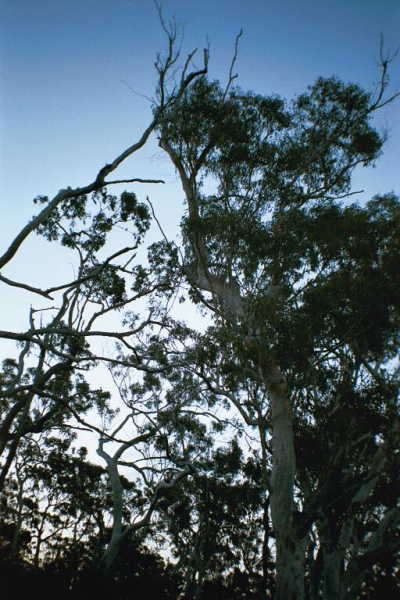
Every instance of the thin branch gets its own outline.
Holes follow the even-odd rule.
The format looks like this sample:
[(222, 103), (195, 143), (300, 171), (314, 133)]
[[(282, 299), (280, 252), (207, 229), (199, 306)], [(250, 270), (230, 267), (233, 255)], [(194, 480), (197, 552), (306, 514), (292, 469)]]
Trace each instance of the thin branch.
[(134, 183), (153, 184), (159, 184), (157, 183), (165, 184), (165, 180), (155, 179), (148, 179), (134, 178), (132, 179), (127, 179), (108, 181), (104, 181), (104, 185), (118, 184), (123, 183)]
[(233, 73), (234, 68), (237, 61), (238, 54), (239, 44), (240, 39), (243, 33), (241, 28), (238, 34), (237, 34), (235, 39), (234, 54), (231, 63), (229, 71), (228, 80), (226, 87), (224, 91), (223, 97), (224, 101), (234, 81), (239, 75)]
[(360, 194), (365, 192), (364, 188), (360, 190), (352, 191), (353, 192), (348, 192), (342, 195), (336, 196), (326, 196), (326, 198), (324, 199), (328, 200), (333, 201), (342, 199), (347, 198), (351, 196)]
[[(78, 422), (89, 430), (98, 433), (103, 439), (106, 438), (106, 440), (119, 443), (124, 445), (130, 442), (129, 441), (120, 439), (108, 434), (96, 426), (88, 422), (81, 417), (79, 413), (72, 408), (67, 402), (65, 402), (60, 398), (56, 396), (57, 401), (62, 403), (64, 405), (65, 409), (69, 411)], [(53, 397), (53, 394), (45, 394), (49, 397)], [(144, 434), (149, 436), (151, 434)]]
[(125, 80), (121, 79), (120, 81), (134, 94), (145, 99), (150, 103), (153, 103), (153, 99), (145, 94), (139, 92), (130, 86), (130, 84)]
[(15, 287), (21, 288), (40, 295), (48, 299), (52, 300), (53, 298), (50, 296), (48, 291), (44, 291), (38, 288), (33, 287), (27, 284), (22, 283), (11, 280), (10, 279), (5, 277), (0, 274), (0, 281), (2, 281), (8, 285)]
[(156, 215), (153, 205), (150, 200), (148, 196), (146, 196), (146, 200), (150, 207), (152, 216), (156, 222), (159, 229), (162, 235), (169, 246), (173, 245), (172, 244), (168, 239)]
[(187, 70), (189, 65), (197, 51), (197, 48), (188, 54), (188, 55), (183, 68), (182, 72), (181, 81), (181, 85), (184, 80), (186, 76)]
[(112, 437), (115, 437), (118, 433), (125, 425), (131, 417), (131, 414), (128, 414), (122, 421), (118, 427), (111, 433)]
[(102, 263), (94, 267), (89, 275), (79, 278), (76, 280), (59, 286), (55, 286), (51, 288), (49, 288), (44, 292), (47, 294), (67, 288), (71, 288), (81, 284), (89, 280), (94, 278), (95, 274), (97, 276), (100, 271), (107, 266), (115, 258), (132, 250), (136, 250), (136, 246), (132, 247), (126, 247), (116, 252), (108, 258)]
[(396, 58), (400, 50), (399, 46), (392, 54), (388, 53), (385, 56), (384, 47), (384, 38), (381, 33), (380, 38), (379, 58), (381, 69), (381, 74), (379, 82), (377, 85), (377, 96), (375, 101), (371, 105), (368, 112), (371, 112), (381, 108), (390, 103), (398, 97), (400, 96), (400, 91), (394, 94), (385, 100), (382, 101), (385, 92), (389, 84), (388, 68), (391, 62)]

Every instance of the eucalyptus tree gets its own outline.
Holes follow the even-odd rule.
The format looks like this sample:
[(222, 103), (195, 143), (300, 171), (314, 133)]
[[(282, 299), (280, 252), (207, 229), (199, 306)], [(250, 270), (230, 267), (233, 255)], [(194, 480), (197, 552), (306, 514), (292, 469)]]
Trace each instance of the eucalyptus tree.
[[(318, 362), (334, 366), (338, 352), (346, 352), (357, 364), (357, 377), (373, 376), (377, 364), (395, 356), (398, 329), (398, 276), (393, 267), (394, 254), (386, 245), (394, 241), (398, 249), (398, 200), (392, 196), (377, 198), (366, 208), (344, 206), (352, 194), (350, 177), (356, 167), (372, 165), (379, 155), (384, 140), (371, 125), (374, 113), (396, 98), (387, 94), (389, 58), (382, 58), (380, 84), (375, 95), (334, 78), (320, 79), (289, 105), (277, 96), (266, 97), (234, 88), (233, 60), (228, 83), (224, 88), (204, 76), (196, 80), (165, 112), (158, 128), (159, 145), (167, 153), (181, 180), (187, 211), (182, 221), (182, 271), (185, 275), (191, 298), (208, 310), (223, 341), (220, 352), (221, 361), (207, 363), (208, 372), (229, 361), (237, 381), (228, 390), (241, 416), (250, 421), (241, 389), (246, 388), (245, 377), (251, 378), (259, 414), (267, 421), (270, 432), (271, 472), (267, 482), (276, 555), (277, 599), (306, 597), (306, 549), (318, 511), (310, 518), (297, 495), (296, 481), (302, 465), (296, 466), (296, 445), (299, 386), (316, 376)], [(352, 502), (367, 502), (379, 471), (363, 473)], [(338, 559), (338, 575), (348, 556), (338, 557), (334, 546), (335, 561), (330, 564), (330, 553), (320, 540), (327, 571), (335, 570), (334, 562)], [(378, 529), (382, 535), (388, 520), (393, 528), (399, 516), (398, 509), (382, 514)], [(357, 591), (349, 583), (335, 587), (331, 597), (355, 597)], [(389, 441), (377, 443), (373, 465), (387, 459)], [(227, 375), (220, 369), (211, 381), (222, 381)], [(268, 410), (260, 409), (259, 399), (268, 398)], [(390, 440), (397, 434), (393, 426), (385, 432)], [(371, 324), (372, 312), (378, 308), (378, 322)], [(391, 404), (396, 415), (396, 399), (392, 395)], [(356, 243), (360, 230), (364, 241)], [(374, 293), (380, 302), (373, 304)], [(335, 576), (331, 571), (324, 581)]]
[[(108, 361), (108, 357), (103, 357), (89, 341), (99, 337), (120, 340), (129, 345), (125, 338), (133, 335), (152, 320), (150, 316), (122, 332), (111, 331), (97, 324), (113, 311), (117, 312), (152, 291), (152, 285), (143, 269), (136, 265), (129, 270), (127, 266), (149, 226), (149, 215), (145, 206), (137, 202), (135, 194), (123, 193), (119, 199), (102, 191), (91, 196), (80, 195), (73, 204), (63, 200), (38, 227), (38, 232), (52, 242), (57, 240), (75, 252), (78, 258), (77, 276), (75, 280), (47, 289), (42, 295), (59, 294), (59, 303), (48, 307), (30, 310), (28, 331), (21, 333), (2, 331), (1, 337), (15, 340), (21, 346), (18, 358), (5, 362), (2, 380), (2, 393), (1, 451), (5, 458), (0, 478), (3, 482), (21, 440), (24, 436), (62, 425), (74, 412), (83, 415), (91, 408), (105, 409), (108, 393), (90, 388), (84, 373), (97, 364)], [(107, 234), (120, 222), (133, 226), (131, 247), (119, 249), (103, 260), (100, 253), (107, 241)], [(47, 203), (47, 198), (39, 198), (39, 202)], [(90, 215), (90, 208), (95, 208), (95, 213)], [(125, 264), (118, 263), (118, 259), (125, 260)], [(130, 283), (125, 279), (128, 274), (131, 278)]]
[[(26, 437), (19, 446), (13, 471), (6, 481), (7, 486), (1, 507), (1, 521), (13, 529), (12, 539), (9, 539), (8, 560), (20, 559), (36, 568), (65, 559), (80, 547), (79, 558), (74, 565), (77, 571), (89, 554), (83, 550), (91, 538), (104, 536), (112, 505), (110, 495), (107, 489), (107, 474), (104, 469), (85, 460), (87, 450), (83, 446), (78, 450), (70, 447), (74, 437), (68, 432), (61, 437), (43, 435)], [(24, 545), (21, 541), (25, 537), (27, 541)]]
[(247, 590), (248, 595), (262, 588), (260, 540), (262, 533), (262, 489), (257, 479), (249, 477), (250, 464), (243, 461), (242, 452), (237, 440), (232, 441), (214, 449), (196, 461), (196, 471), (177, 486), (172, 487), (163, 495), (157, 510), (164, 514), (162, 526), (167, 536), (170, 551), (176, 564), (175, 568), (182, 581), (181, 598), (202, 598), (211, 584), (226, 582), (233, 573), (239, 570), (248, 578), (249, 586)]
[[(126, 424), (126, 418), (112, 434), (106, 437), (100, 437), (97, 452), (104, 461), (109, 478), (112, 501), (112, 519), (111, 536), (101, 561), (101, 568), (107, 575), (113, 571), (121, 546), (126, 538), (135, 535), (144, 540), (155, 529), (154, 539), (158, 537), (157, 524), (152, 523), (156, 514), (164, 518), (160, 507), (171, 489), (180, 489), (182, 481), (196, 472), (199, 455), (212, 443), (203, 425), (193, 417), (189, 419), (175, 406), (157, 399), (157, 405), (154, 409), (152, 400), (147, 399), (145, 408), (140, 408), (136, 398), (133, 414), (128, 414), (129, 420), (133, 422), (135, 435), (130, 434), (129, 429), (125, 429), (125, 441), (116, 437), (122, 425)], [(121, 466), (130, 471), (129, 478), (137, 476), (134, 483), (126, 489), (125, 478), (121, 473)], [(106, 451), (105, 444), (110, 441), (114, 447), (114, 451)], [(132, 496), (131, 487), (138, 493)]]
[[(142, 593), (144, 587), (159, 598), (176, 598), (177, 590), (174, 574), (166, 567), (162, 558), (141, 544), (145, 537), (132, 530), (124, 538), (116, 560), (112, 578), (103, 578), (97, 567), (103, 560), (112, 532), (113, 496), (109, 488), (107, 469), (87, 461), (87, 448), (71, 448), (71, 443), (76, 442), (70, 432), (65, 432), (63, 438), (42, 434), (39, 439), (28, 436), (20, 443), (12, 475), (7, 477), (7, 493), (0, 504), (0, 576), (3, 592), (7, 595), (23, 595), (27, 584), (32, 592), (40, 592), (45, 599), (55, 594), (63, 598), (77, 597), (82, 598), (95, 592), (98, 597), (106, 597), (106, 592), (121, 599), (125, 594)], [(120, 479), (126, 493), (123, 511), (124, 522), (128, 523), (139, 515), (143, 497), (141, 489), (121, 475)]]
[[(123, 541), (130, 533), (148, 525), (161, 492), (190, 473), (193, 450), (186, 427), (187, 445), (171, 426), (180, 415), (170, 415), (165, 405), (157, 405), (153, 411), (144, 412), (139, 403), (129, 402), (123, 405), (121, 422), (111, 434), (104, 425), (117, 415), (118, 408), (110, 403), (111, 393), (94, 384), (90, 372), (97, 366), (125, 367), (135, 373), (139, 381), (150, 377), (159, 370), (154, 364), (151, 347), (147, 348), (141, 343), (141, 336), (148, 329), (156, 338), (164, 328), (169, 298), (175, 293), (176, 279), (165, 279), (155, 248), (150, 246), (144, 266), (136, 258), (151, 221), (148, 206), (138, 200), (134, 192), (125, 192), (116, 197), (108, 191), (114, 184), (162, 184), (162, 179), (111, 178), (119, 166), (143, 147), (154, 132), (166, 108), (178, 99), (195, 79), (208, 71), (208, 51), (204, 50), (202, 67), (189, 70), (195, 51), (183, 61), (183, 66), (177, 70), (180, 54), (176, 47), (176, 29), (174, 24), (166, 25), (159, 10), (162, 27), (167, 37), (167, 49), (164, 56), (158, 55), (155, 64), (158, 76), (157, 109), (137, 141), (100, 169), (91, 183), (75, 188), (65, 187), (52, 198), (39, 195), (34, 201), (42, 208), (15, 237), (0, 258), (0, 283), (15, 288), (16, 292), (34, 294), (41, 300), (40, 307), (31, 307), (28, 326), (24, 332), (0, 330), (0, 338), (15, 341), (17, 346), (16, 358), (6, 359), (0, 379), (0, 454), (1, 458), (0, 485), (6, 503), (10, 491), (6, 484), (14, 478), (17, 458), (28, 440), (37, 441), (40, 435), (67, 429), (93, 431), (99, 436), (98, 454), (104, 460), (111, 490), (112, 533), (99, 563), (106, 571), (111, 569)], [(40, 235), (52, 243), (59, 243), (76, 256), (75, 275), (69, 280), (40, 287), (32, 282), (17, 281), (5, 276), (4, 270), (32, 232)], [(123, 460), (140, 474), (143, 493), (135, 499), (125, 485), (126, 479), (118, 472)], [(125, 350), (123, 357), (120, 349), (110, 354), (101, 350), (98, 340), (116, 342)], [(116, 232), (122, 228), (129, 233), (129, 246), (123, 246)], [(37, 546), (39, 557), (43, 545), (39, 534)], [(106, 451), (105, 443), (113, 444), (113, 451)], [(116, 316), (122, 321), (120, 327), (115, 325)], [(92, 415), (97, 411), (103, 422)], [(129, 462), (124, 454), (131, 450)]]
[[(136, 253), (150, 224), (149, 209), (131, 192), (124, 192), (118, 198), (108, 192), (111, 185), (118, 184), (164, 183), (159, 179), (144, 179), (139, 177), (112, 179), (114, 171), (143, 147), (153, 133), (167, 107), (179, 98), (194, 80), (207, 72), (208, 53), (204, 50), (203, 67), (189, 71), (193, 51), (184, 62), (179, 79), (170, 84), (170, 73), (177, 68), (180, 53), (176, 49), (176, 29), (173, 24), (167, 28), (159, 11), (163, 29), (167, 37), (167, 50), (164, 56), (158, 55), (155, 65), (158, 76), (156, 112), (138, 139), (98, 171), (92, 182), (77, 188), (65, 187), (52, 198), (38, 196), (35, 201), (42, 208), (14, 238), (0, 258), (0, 284), (13, 287), (21, 293), (34, 294), (50, 303), (30, 310), (28, 328), (22, 332), (0, 330), (0, 338), (15, 341), (19, 348), (16, 357), (6, 361), (1, 378), (0, 454), (3, 458), (0, 480), (2, 486), (16, 455), (19, 443), (27, 435), (60, 426), (72, 416), (81, 416), (94, 407), (106, 411), (107, 393), (102, 390), (91, 390), (83, 374), (96, 365), (119, 362), (111, 356), (104, 356), (92, 342), (96, 339), (119, 341), (129, 352), (128, 366), (146, 372), (146, 357), (142, 361), (136, 351), (136, 336), (149, 325), (162, 326), (162, 315), (154, 316), (150, 305), (148, 314), (140, 316), (132, 311), (132, 304), (158, 290), (168, 297), (174, 286), (174, 281), (160, 283), (159, 272), (156, 279), (152, 274), (151, 250), (149, 258), (150, 268), (145, 268), (136, 261)], [(57, 241), (76, 254), (77, 262), (73, 279), (42, 288), (31, 282), (14, 281), (3, 273), (28, 236), (35, 232), (51, 242)], [(127, 248), (115, 243), (115, 229), (122, 225), (130, 232), (131, 244)], [(120, 331), (107, 327), (107, 317), (126, 311)]]

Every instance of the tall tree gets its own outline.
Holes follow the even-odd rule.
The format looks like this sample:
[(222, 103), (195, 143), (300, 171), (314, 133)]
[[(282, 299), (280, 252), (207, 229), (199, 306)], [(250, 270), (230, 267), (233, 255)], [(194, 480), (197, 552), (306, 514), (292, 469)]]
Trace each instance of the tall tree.
[[(173, 282), (155, 283), (151, 271), (138, 264), (130, 266), (149, 226), (150, 217), (148, 209), (143, 203), (138, 202), (135, 194), (125, 192), (118, 198), (107, 191), (108, 186), (121, 183), (164, 183), (159, 179), (145, 179), (137, 177), (122, 180), (109, 178), (119, 166), (143, 147), (155, 129), (167, 107), (177, 100), (194, 80), (208, 71), (208, 54), (205, 49), (203, 67), (189, 72), (189, 66), (195, 52), (190, 53), (182, 68), (179, 83), (169, 86), (169, 75), (178, 63), (179, 52), (176, 48), (177, 33), (175, 25), (166, 26), (159, 9), (161, 23), (167, 38), (167, 51), (164, 57), (158, 55), (155, 64), (158, 76), (157, 96), (158, 104), (153, 117), (139, 138), (99, 171), (92, 182), (82, 187), (61, 189), (51, 200), (45, 195), (36, 197), (35, 202), (43, 207), (14, 238), (0, 258), (0, 269), (8, 265), (28, 236), (35, 232), (52, 241), (59, 240), (61, 244), (74, 251), (78, 259), (75, 279), (43, 289), (25, 282), (14, 281), (2, 274), (0, 280), (2, 284), (35, 294), (55, 303), (45, 309), (30, 309), (28, 329), (24, 332), (0, 331), (0, 338), (14, 341), (22, 347), (17, 358), (7, 364), (1, 382), (0, 456), (5, 457), (0, 472), (0, 488), (3, 483), (16, 454), (20, 441), (29, 433), (41, 431), (50, 426), (55, 418), (63, 418), (74, 405), (68, 399), (73, 385), (79, 387), (82, 382), (77, 370), (92, 367), (96, 364), (114, 362), (104, 356), (100, 356), (89, 342), (97, 337), (118, 340), (130, 350), (130, 366), (140, 365), (140, 359), (135, 353), (135, 346), (129, 343), (145, 326), (157, 323), (152, 317), (152, 312), (138, 323), (138, 315), (131, 313), (125, 321), (123, 330), (116, 332), (98, 326), (109, 315), (130, 307), (133, 302), (159, 289), (165, 292), (173, 287)], [(132, 246), (119, 248), (104, 258), (111, 233), (119, 223), (132, 227)], [(88, 410), (99, 395), (94, 393), (84, 409), (81, 405), (75, 407), (78, 412)]]
[[(384, 254), (385, 234), (371, 239), (373, 249), (365, 256), (359, 246), (355, 254), (345, 255), (346, 239), (352, 242), (364, 220), (371, 218), (370, 229), (374, 229), (374, 206), (364, 213), (361, 208), (351, 208), (343, 214), (339, 201), (351, 195), (351, 175), (355, 167), (372, 165), (381, 150), (383, 140), (370, 124), (373, 114), (394, 98), (386, 97), (388, 60), (383, 60), (380, 86), (375, 97), (352, 85), (345, 84), (336, 79), (320, 79), (288, 106), (278, 96), (264, 97), (234, 88), (233, 62), (227, 87), (200, 77), (166, 112), (158, 129), (160, 146), (170, 158), (180, 177), (187, 207), (182, 229), (184, 249), (183, 266), (192, 297), (210, 310), (225, 339), (223, 356), (230, 356), (234, 368), (246, 370), (268, 399), (272, 460), (269, 501), (276, 548), (277, 599), (305, 598), (305, 552), (311, 525), (295, 496), (296, 484), (295, 414), (298, 409), (293, 375), (322, 354), (329, 361), (335, 341), (367, 364), (377, 357), (389, 358), (392, 337), (398, 321), (393, 294), (379, 293), (384, 319), (373, 329), (366, 319), (367, 302), (361, 302), (357, 291), (362, 284), (374, 289), (380, 279), (387, 281), (391, 267), (380, 262), (379, 254)], [(395, 239), (393, 216), (399, 214), (396, 198), (376, 200), (376, 211), (391, 202), (385, 225)], [(373, 349), (369, 337), (371, 329), (382, 343)], [(305, 328), (304, 315), (311, 309), (311, 331)], [(332, 304), (326, 305), (329, 287), (336, 296)], [(211, 194), (202, 192), (205, 182), (216, 191)], [(349, 281), (349, 265), (356, 268), (353, 282)], [(236, 407), (243, 399), (236, 385)], [(384, 451), (385, 442), (376, 449), (380, 456)], [(345, 305), (338, 304), (340, 291)], [(321, 343), (326, 329), (329, 339)], [(370, 494), (368, 485), (363, 500)]]

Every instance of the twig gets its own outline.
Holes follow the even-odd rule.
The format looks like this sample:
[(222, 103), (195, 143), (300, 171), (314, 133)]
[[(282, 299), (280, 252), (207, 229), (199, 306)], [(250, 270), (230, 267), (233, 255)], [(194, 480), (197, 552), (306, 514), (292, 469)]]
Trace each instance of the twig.
[(238, 74), (234, 74), (233, 71), (238, 56), (239, 42), (243, 32), (241, 28), (238, 34), (237, 34), (235, 39), (234, 54), (231, 63), (229, 71), (228, 81), (223, 95), (223, 99), (225, 100), (228, 92), (233, 82), (238, 76)]
[(115, 180), (111, 181), (106, 181), (105, 180), (104, 185), (118, 184), (123, 183), (135, 183), (152, 184), (156, 184), (160, 183), (165, 184), (165, 180), (153, 179), (132, 178), (132, 179)]

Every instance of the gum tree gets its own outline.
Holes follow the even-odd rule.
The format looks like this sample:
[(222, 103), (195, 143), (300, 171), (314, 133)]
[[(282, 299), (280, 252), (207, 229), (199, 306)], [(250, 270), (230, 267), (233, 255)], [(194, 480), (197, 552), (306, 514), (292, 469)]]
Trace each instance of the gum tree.
[[(140, 337), (145, 331), (163, 331), (167, 302), (175, 290), (175, 280), (166, 280), (153, 249), (149, 248), (146, 267), (139, 263), (136, 255), (151, 224), (149, 208), (138, 200), (134, 192), (125, 192), (118, 196), (112, 195), (109, 190), (114, 184), (162, 184), (162, 180), (133, 177), (122, 180), (112, 176), (118, 167), (142, 148), (153, 134), (167, 107), (178, 100), (193, 81), (207, 72), (208, 52), (204, 50), (202, 67), (190, 71), (190, 64), (195, 52), (190, 54), (177, 71), (180, 55), (176, 48), (176, 30), (174, 25), (166, 27), (160, 11), (161, 23), (167, 37), (167, 50), (164, 56), (158, 55), (155, 65), (158, 74), (157, 109), (139, 139), (99, 170), (91, 183), (77, 188), (65, 187), (52, 198), (38, 196), (34, 201), (42, 208), (14, 238), (0, 258), (0, 283), (47, 300), (49, 305), (30, 309), (28, 326), (25, 331), (0, 330), (0, 338), (15, 341), (18, 355), (4, 362), (0, 380), (0, 455), (2, 459), (0, 473), (0, 487), (4, 488), (19, 451), (25, 440), (67, 428), (95, 431), (100, 436), (98, 452), (105, 461), (112, 489), (114, 523), (111, 543), (104, 557), (105, 568), (109, 568), (118, 550), (122, 527), (122, 501), (121, 478), (118, 473), (118, 461), (126, 449), (137, 449), (141, 442), (155, 448), (162, 426), (170, 432), (160, 409), (154, 413), (151, 425), (132, 403), (123, 407), (125, 414), (114, 434), (91, 419), (90, 411), (95, 410), (106, 422), (116, 415), (115, 407), (110, 407), (110, 393), (90, 385), (87, 373), (97, 366), (125, 367), (136, 373), (139, 380), (154, 373), (152, 354), (141, 344)], [(28, 236), (35, 232), (52, 243), (58, 242), (74, 253), (76, 259), (75, 278), (44, 288), (25, 282), (12, 280), (4, 271)], [(160, 487), (170, 484), (162, 479), (163, 467), (161, 476), (150, 482), (148, 493), (150, 507), (143, 521), (149, 522)], [(126, 350), (122, 359), (120, 350), (111, 355), (102, 352), (93, 340), (114, 341)], [(115, 230), (121, 226), (130, 232), (130, 246), (126, 247), (116, 244)], [(173, 465), (166, 448), (160, 446), (157, 459)], [(109, 317), (123, 315), (120, 329), (107, 326)], [(189, 474), (188, 467), (181, 464), (176, 477)], [(114, 443), (113, 452), (105, 452), (105, 442)], [(121, 429), (129, 422), (134, 422), (135, 430)], [(155, 310), (154, 295), (163, 297)], [(143, 300), (147, 302), (147, 311), (137, 307)], [(171, 72), (180, 73), (171, 85)], [(151, 450), (140, 448), (144, 455)]]
[[(345, 350), (363, 373), (371, 374), (375, 361), (393, 356), (393, 335), (397, 325), (393, 292), (381, 297), (385, 318), (376, 328), (384, 346), (372, 350), (368, 318), (357, 289), (364, 284), (371, 288), (389, 275), (379, 257), (385, 250), (383, 232), (372, 240), (373, 248), (365, 252), (354, 240), (369, 217), (373, 231), (374, 210), (387, 217), (386, 227), (392, 228), (389, 237), (397, 240), (392, 223), (399, 217), (396, 198), (389, 199), (391, 215), (385, 213), (385, 198), (379, 199), (364, 213), (361, 207), (346, 210), (340, 206), (351, 196), (351, 174), (356, 167), (373, 165), (384, 141), (371, 124), (373, 114), (395, 98), (386, 96), (388, 59), (382, 59), (381, 83), (375, 96), (335, 78), (319, 80), (289, 105), (276, 96), (265, 97), (234, 88), (233, 62), (226, 88), (201, 76), (165, 112), (158, 130), (160, 147), (167, 153), (181, 180), (187, 211), (182, 222), (182, 267), (191, 297), (212, 315), (222, 348), (206, 367), (230, 363), (234, 384), (225, 392), (247, 422), (251, 422), (243, 392), (248, 378), (256, 391), (253, 407), (267, 398), (268, 406), (260, 412), (270, 432), (271, 471), (267, 478), (270, 511), (276, 552), (277, 599), (305, 598), (305, 556), (312, 521), (297, 495), (296, 434), (300, 375), (306, 371), (311, 378), (316, 372), (310, 365), (336, 360), (335, 345)], [(375, 476), (364, 474), (369, 483), (360, 494), (367, 500)], [(226, 368), (212, 377), (208, 373), (209, 383), (226, 379)], [(335, 587), (331, 597), (345, 597), (349, 590)], [(333, 568), (327, 553), (324, 560), (328, 572)], [(384, 453), (385, 441), (376, 448), (376, 455)], [(356, 271), (351, 282), (351, 269)]]

